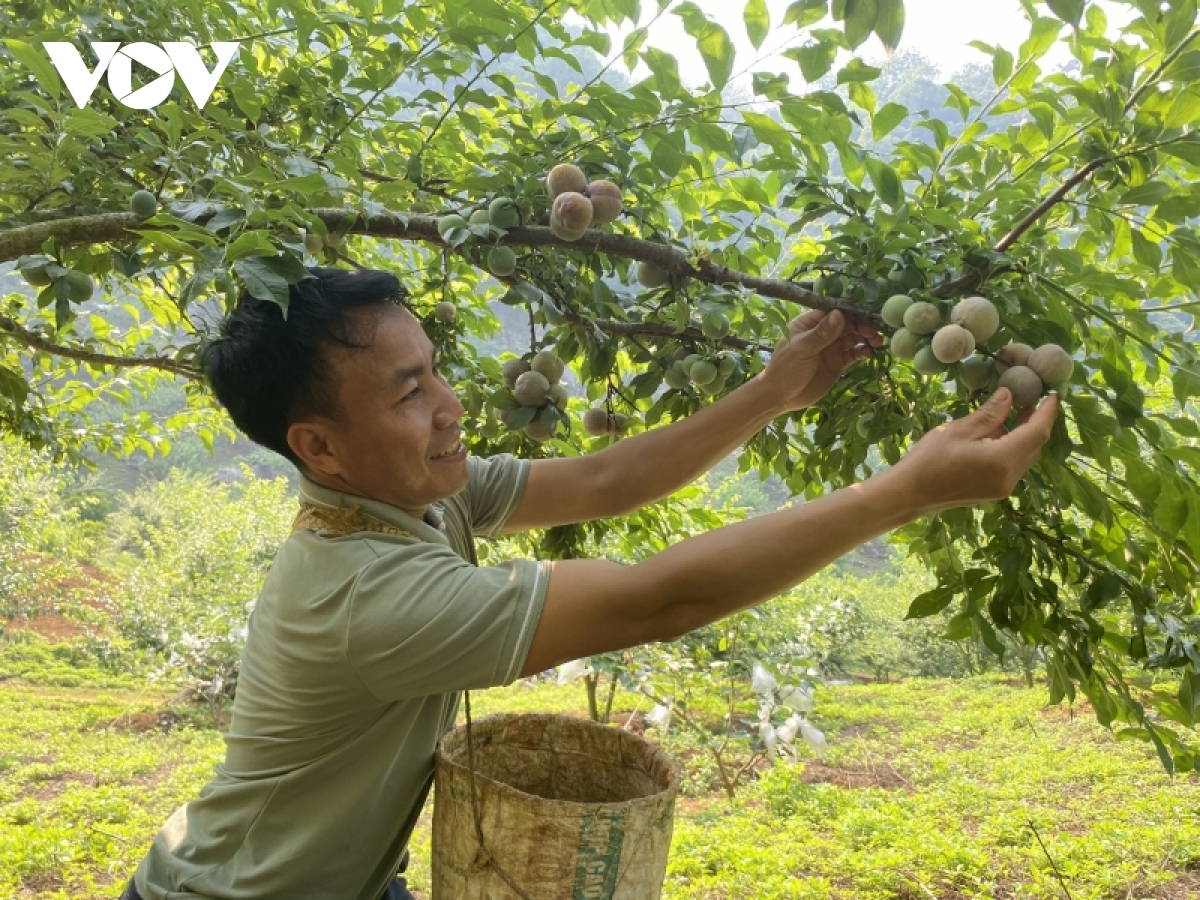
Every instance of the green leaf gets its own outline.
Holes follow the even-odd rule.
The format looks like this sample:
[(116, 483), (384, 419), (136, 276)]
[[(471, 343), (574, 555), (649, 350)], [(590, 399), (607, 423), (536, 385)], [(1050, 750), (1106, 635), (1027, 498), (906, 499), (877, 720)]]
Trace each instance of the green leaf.
[(1002, 48), (997, 48), (993, 58), (993, 81), (998, 86), (1004, 83), (1011, 76), (1014, 66), (1014, 59), (1012, 53)]
[(1084, 0), (1045, 0), (1046, 4), (1056, 16), (1074, 27), (1078, 27), (1084, 12)]
[(844, 67), (837, 74), (837, 84), (843, 84), (857, 82), (866, 82), (878, 78), (882, 73), (881, 69), (867, 65), (856, 56)]
[(732, 72), (735, 55), (735, 49), (725, 29), (708, 19), (702, 10), (692, 2), (684, 2), (674, 13), (682, 19), (686, 32), (696, 40), (697, 46), (705, 65), (714, 88), (720, 90), (726, 85)]
[(1145, 237), (1140, 229), (1131, 229), (1130, 233), (1134, 257), (1136, 261), (1157, 271), (1162, 266), (1162, 251), (1159, 245)]
[(823, 20), (828, 14), (828, 0), (798, 0), (787, 7), (783, 19), (783, 25), (795, 24), (798, 28), (806, 28)]
[(1154, 206), (1173, 194), (1175, 190), (1171, 185), (1156, 181), (1150, 181), (1131, 189), (1122, 195), (1118, 201), (1118, 205), (1147, 206)]
[(245, 231), (233, 242), (226, 247), (225, 258), (228, 263), (250, 256), (273, 256), (278, 252), (276, 247), (271, 243), (268, 232), (259, 230)]
[(236, 105), (247, 118), (256, 123), (261, 116), (262, 102), (258, 92), (254, 85), (244, 79), (239, 79), (232, 85), (232, 91)]
[(1183, 127), (1195, 121), (1200, 115), (1200, 93), (1192, 88), (1177, 95), (1167, 113), (1164, 122), (1164, 127), (1169, 130)]
[(1020, 46), (1019, 57), (1021, 62), (1032, 61), (1040, 58), (1055, 44), (1062, 27), (1061, 22), (1053, 18), (1044, 17), (1034, 20), (1030, 37)]
[(878, 18), (878, 0), (846, 0), (845, 7), (845, 33), (848, 46), (853, 49), (863, 44), (875, 29)]
[(907, 108), (894, 102), (889, 102), (877, 111), (872, 119), (872, 135), (877, 142), (896, 128), (907, 117), (909, 112)]
[(802, 75), (806, 82), (812, 83), (817, 81), (830, 71), (834, 62), (838, 48), (832, 42), (819, 42), (801, 47), (789, 49), (783, 55), (794, 60), (799, 64)]
[(29, 386), (23, 373), (0, 365), (0, 394), (8, 398), (16, 408), (23, 407), (29, 392)]
[(261, 300), (275, 302), (281, 309), (286, 319), (289, 303), (289, 289), (287, 280), (275, 271), (264, 257), (248, 257), (236, 261), (233, 266), (234, 270), (242, 280), (251, 295)]
[(878, 0), (878, 13), (874, 30), (889, 55), (898, 48), (905, 24), (905, 12), (903, 0)]
[[(47, 57), (43, 53), (27, 43), (16, 39), (5, 39), (4, 44), (13, 57), (31, 71), (44, 91), (57, 101), (62, 97), (62, 83), (56, 70)], [(53, 38), (59, 40), (64, 38)]]
[(762, 44), (770, 29), (770, 19), (766, 0), (748, 0), (744, 9), (743, 15), (748, 37), (753, 47), (757, 50)]
[(906, 614), (905, 619), (913, 619), (924, 618), (938, 614), (948, 607), (954, 596), (954, 591), (946, 587), (939, 587), (920, 595), (913, 600)]
[(902, 184), (895, 170), (886, 164), (876, 159), (868, 158), (867, 163), (867, 169), (879, 197), (895, 211), (904, 205), (904, 192)]

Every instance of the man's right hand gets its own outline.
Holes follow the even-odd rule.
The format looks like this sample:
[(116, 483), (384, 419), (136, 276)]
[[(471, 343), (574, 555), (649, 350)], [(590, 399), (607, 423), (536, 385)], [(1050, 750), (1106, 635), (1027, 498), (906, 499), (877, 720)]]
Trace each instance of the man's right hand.
[(1019, 481), (1034, 464), (1049, 438), (1061, 405), (1057, 393), (1046, 396), (1034, 412), (1023, 412), (1015, 429), (1009, 431), (1004, 424), (1011, 407), (1011, 391), (1001, 388), (973, 414), (938, 427), (927, 434), (885, 475), (903, 484), (921, 514), (1000, 499), (1010, 496)]

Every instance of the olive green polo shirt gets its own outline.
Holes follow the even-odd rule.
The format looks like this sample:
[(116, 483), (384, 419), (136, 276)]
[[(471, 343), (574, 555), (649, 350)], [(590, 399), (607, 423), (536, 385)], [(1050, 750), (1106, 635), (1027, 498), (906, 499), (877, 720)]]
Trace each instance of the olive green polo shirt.
[(478, 567), (472, 537), (494, 538), (523, 495), (531, 463), (506, 454), (487, 459), (468, 457), (469, 484), (461, 493), (431, 506), (424, 521), (382, 502), (345, 495), (301, 478), (301, 501), (336, 508), (359, 504), (367, 514), (411, 533), (412, 538), (368, 531), (338, 537), (297, 530), (281, 546), (250, 616), (224, 761), (197, 798), (174, 811), (135, 874), (135, 886), (145, 900), (205, 897), (244, 900), (378, 900), (393, 876), (432, 782), (436, 742), (453, 727), (461, 691), (511, 683), (520, 674), (540, 615), (548, 581), (548, 564), (520, 559), (492, 567)]

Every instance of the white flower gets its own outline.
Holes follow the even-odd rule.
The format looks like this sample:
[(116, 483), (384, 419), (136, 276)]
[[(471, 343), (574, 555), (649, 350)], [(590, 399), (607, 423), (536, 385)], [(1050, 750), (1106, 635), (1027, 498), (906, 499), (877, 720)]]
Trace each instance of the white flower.
[(811, 710), (814, 704), (813, 697), (810, 691), (803, 687), (791, 686), (784, 686), (780, 691), (779, 697), (782, 704), (787, 706), (797, 712), (807, 712)]
[(827, 748), (827, 743), (824, 734), (805, 720), (802, 720), (799, 724), (799, 730), (801, 735), (804, 740), (813, 750), (819, 752)]
[(754, 692), (761, 694), (768, 694), (774, 692), (778, 687), (778, 683), (774, 676), (770, 673), (760, 664), (755, 664), (753, 668), (751, 687)]
[(653, 725), (665, 731), (668, 729), (671, 721), (671, 709), (669, 705), (659, 704), (647, 714), (646, 720), (649, 725)]
[(570, 683), (583, 675), (587, 669), (588, 665), (587, 658), (572, 661), (564, 664), (558, 667), (557, 684), (564, 685)]

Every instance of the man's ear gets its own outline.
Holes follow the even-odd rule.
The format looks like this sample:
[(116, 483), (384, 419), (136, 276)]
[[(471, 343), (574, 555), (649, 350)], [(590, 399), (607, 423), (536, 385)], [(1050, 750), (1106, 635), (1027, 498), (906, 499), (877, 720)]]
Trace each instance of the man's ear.
[(329, 426), (322, 421), (301, 421), (290, 424), (287, 434), (287, 441), (292, 451), (310, 472), (331, 476), (342, 475), (343, 469), (338, 456), (338, 452), (331, 438)]

